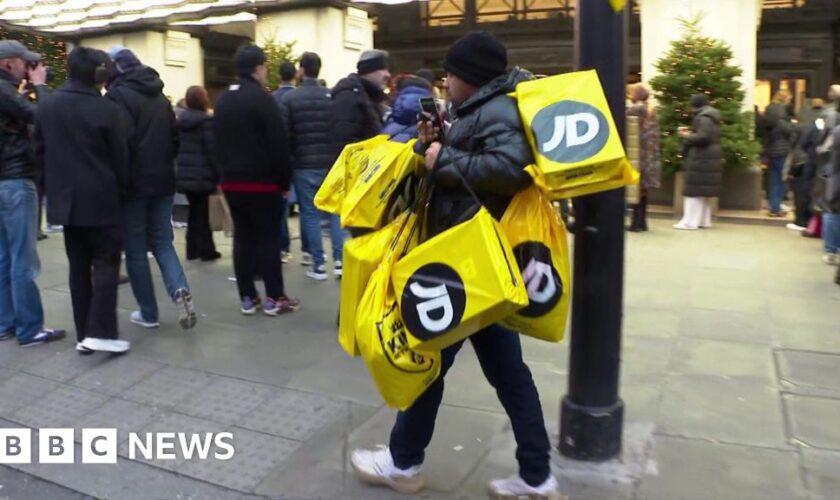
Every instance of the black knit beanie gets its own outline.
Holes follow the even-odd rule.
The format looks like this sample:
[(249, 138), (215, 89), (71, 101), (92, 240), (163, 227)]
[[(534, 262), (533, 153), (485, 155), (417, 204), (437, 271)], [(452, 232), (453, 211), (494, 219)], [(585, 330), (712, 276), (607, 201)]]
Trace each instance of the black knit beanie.
[(491, 33), (482, 31), (476, 31), (468, 34), (455, 42), (449, 50), (444, 60), (443, 67), (447, 72), (456, 76), (469, 83), (481, 87), (507, 71), (507, 50), (503, 43)]
[(240, 47), (237, 51), (234, 57), (237, 70), (240, 76), (247, 76), (253, 74), (257, 66), (265, 64), (267, 60), (265, 54), (258, 46), (247, 44)]
[(690, 100), (690, 104), (692, 108), (697, 109), (701, 109), (709, 104), (709, 99), (707, 95), (703, 94), (696, 94), (691, 96)]

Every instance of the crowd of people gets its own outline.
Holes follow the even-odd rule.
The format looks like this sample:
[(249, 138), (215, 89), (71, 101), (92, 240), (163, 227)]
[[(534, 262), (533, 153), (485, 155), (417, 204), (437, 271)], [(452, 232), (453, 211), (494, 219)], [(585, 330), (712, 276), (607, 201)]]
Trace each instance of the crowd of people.
[[(431, 236), (471, 218), (483, 206), (499, 219), (515, 194), (533, 184), (524, 168), (535, 162), (514, 102), (508, 94), (530, 73), (508, 67), (506, 46), (489, 32), (474, 32), (455, 42), (446, 56), (447, 123), (436, 126), (422, 120), (420, 98), (438, 95), (433, 72), (423, 70), (396, 78), (393, 93), (385, 92), (392, 79), (387, 52), (376, 50), (362, 52), (355, 72), (328, 89), (318, 79), (322, 61), (316, 53), (304, 52), (297, 68), (290, 63), (280, 66), (282, 85), (272, 93), (267, 88), (267, 59), (260, 47), (244, 45), (234, 55), (238, 78), (218, 99), (212, 112), (206, 89), (191, 86), (177, 114), (163, 93), (161, 77), (123, 46), (109, 52), (78, 46), (67, 56), (68, 81), (54, 92), (48, 88), (41, 58), (16, 41), (0, 41), (0, 122), (3, 144), (0, 162), (0, 331), (3, 339), (15, 338), (24, 347), (62, 339), (65, 331), (45, 328), (37, 277), (38, 195), (34, 180), (45, 174), (48, 223), (62, 226), (70, 273), (70, 288), (79, 354), (128, 352), (131, 344), (118, 338), (116, 301), (122, 255), (138, 307), (129, 320), (140, 327), (157, 328), (161, 320), (152, 283), (148, 252), (157, 260), (169, 298), (180, 307), (180, 326), (193, 329), (197, 320), (191, 290), (173, 243), (172, 214), (174, 193), (185, 193), (190, 203), (186, 259), (218, 260), (208, 215), (209, 199), (221, 190), (233, 221), (233, 261), (242, 313), (275, 315), (297, 311), (301, 304), (286, 291), (282, 263), (290, 260), (287, 201), (293, 191), (301, 211), (302, 262), (309, 267), (306, 276), (319, 282), (329, 278), (321, 234), (322, 223), (329, 225), (332, 248), (332, 274), (341, 278), (344, 233), (337, 218), (317, 210), (313, 198), (344, 145), (383, 134), (403, 143), (417, 137), (414, 150), (423, 157), (434, 187), (426, 219)], [(483, 369), (511, 419), (518, 446), (519, 473), (489, 483), (490, 492), (500, 498), (562, 498), (549, 465), (550, 448), (537, 388), (523, 358), (518, 334), (497, 324), (469, 337)], [(442, 374), (411, 408), (398, 414), (388, 448), (354, 451), (350, 461), (359, 479), (403, 492), (418, 492), (424, 485), (420, 471), (442, 398), (444, 377), (462, 346), (462, 341), (442, 351)], [(19, 90), (24, 79), (37, 99), (30, 100)], [(258, 276), (265, 284), (263, 297), (255, 287)]]

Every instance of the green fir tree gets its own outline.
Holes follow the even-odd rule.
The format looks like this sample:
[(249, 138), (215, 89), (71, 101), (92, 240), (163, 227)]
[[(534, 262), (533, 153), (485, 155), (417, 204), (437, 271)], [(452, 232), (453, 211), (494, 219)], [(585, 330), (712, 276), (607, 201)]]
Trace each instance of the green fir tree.
[(277, 88), (280, 83), (279, 72), (279, 68), (282, 63), (288, 61), (296, 63), (299, 61), (300, 57), (294, 54), (293, 51), (296, 41), (286, 43), (272, 38), (267, 38), (260, 47), (266, 55), (267, 62), (268, 78), (267, 84), (269, 88), (273, 90)]
[(42, 55), (43, 60), (45, 64), (49, 69), (51, 78), (49, 82), (50, 86), (57, 87), (61, 85), (66, 79), (66, 59), (67, 55), (65, 42), (61, 39), (21, 30), (10, 29), (4, 26), (0, 25), (0, 40), (5, 39), (12, 39), (17, 40), (24, 44), (29, 49)]
[(683, 38), (672, 43), (670, 51), (655, 64), (659, 74), (650, 83), (658, 102), (657, 110), (660, 128), (662, 132), (661, 155), (664, 171), (673, 173), (682, 167), (681, 143), (677, 131), (679, 126), (690, 126), (692, 121), (689, 102), (691, 96), (695, 94), (708, 94), (712, 106), (720, 110), (723, 120), (721, 133), (726, 169), (738, 169), (754, 165), (760, 153), (760, 145), (754, 138), (754, 113), (741, 111), (745, 93), (738, 78), (742, 75), (742, 69), (731, 62), (733, 54), (731, 48), (721, 40), (701, 35), (699, 27), (700, 16), (690, 20), (679, 19), (685, 31)]

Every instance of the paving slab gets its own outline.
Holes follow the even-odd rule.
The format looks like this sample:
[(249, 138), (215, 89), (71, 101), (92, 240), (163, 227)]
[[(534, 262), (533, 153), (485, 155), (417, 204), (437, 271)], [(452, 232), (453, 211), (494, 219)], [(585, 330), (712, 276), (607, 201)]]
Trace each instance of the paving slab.
[(39, 399), (45, 394), (52, 391), (59, 386), (58, 382), (23, 373), (19, 373), (4, 379), (0, 388), (0, 416), (7, 418), (11, 416), (17, 410)]
[(23, 499), (77, 500), (94, 500), (94, 497), (88, 496), (73, 490), (36, 477), (5, 465), (0, 465), (0, 499), (4, 500)]
[(790, 395), (785, 395), (784, 401), (791, 424), (793, 437), (811, 447), (836, 450), (840, 451), (840, 426), (836, 425), (840, 416), (840, 399), (832, 399)]
[(136, 355), (129, 356), (114, 356), (103, 359), (103, 361), (72, 381), (72, 385), (108, 395), (120, 395), (136, 384), (164, 366), (162, 363)]
[(199, 390), (195, 394), (176, 406), (176, 411), (186, 414), (228, 424), (234, 424), (250, 413), (275, 392), (275, 387), (227, 377), (217, 377), (207, 386)]
[(662, 337), (666, 338), (675, 337), (679, 332), (682, 315), (672, 311), (652, 310), (642, 307), (631, 307), (627, 306), (624, 311), (623, 326), (623, 332), (625, 336), (653, 337)]
[(59, 382), (67, 382), (72, 380), (89, 370), (105, 362), (110, 357), (100, 356), (83, 356), (74, 350), (67, 349), (55, 353), (36, 364), (24, 367), (23, 372), (58, 381)]
[(654, 441), (650, 459), (635, 498), (649, 500), (670, 500), (679, 498), (683, 500), (732, 499), (782, 499), (791, 500), (809, 498), (800, 474), (797, 454), (793, 451), (786, 451), (721, 444), (705, 441), (659, 436)]
[[(132, 447), (135, 453), (133, 460), (138, 461), (164, 469), (176, 471), (189, 460), (181, 446), (179, 433), (185, 434), (184, 438), (189, 442), (194, 434), (204, 439), (206, 433), (216, 434), (224, 431), (230, 426), (220, 423), (171, 412), (160, 414), (138, 432), (138, 437), (142, 445), (151, 444), (151, 457), (147, 459), (143, 452), (143, 446), (134, 447), (130, 441), (124, 441), (118, 447), (119, 456), (131, 458)], [(174, 443), (174, 447), (164, 451), (169, 455), (174, 455), (174, 457), (160, 458), (160, 454), (154, 438), (157, 433), (175, 433), (176, 437), (169, 443)]]
[(668, 365), (668, 371), (675, 374), (724, 376), (747, 382), (772, 385), (776, 380), (776, 375), (772, 352), (769, 345), (758, 345), (746, 343), (705, 340), (689, 338), (680, 338), (675, 341), (673, 354)]
[(840, 497), (840, 452), (836, 452), (806, 449), (801, 451), (806, 480), (810, 490), (815, 498), (821, 500), (834, 500)]
[(122, 397), (129, 400), (161, 408), (172, 408), (208, 385), (214, 380), (213, 376), (204, 372), (171, 366), (167, 366), (156, 371), (124, 392)]
[(105, 395), (66, 385), (61, 385), (54, 390), (45, 394), (36, 400), (20, 409), (11, 416), (9, 419), (34, 428), (62, 428), (75, 427), (81, 418), (98, 408), (109, 398)]
[(128, 438), (128, 434), (132, 432), (139, 432), (159, 416), (159, 412), (152, 407), (113, 397), (91, 411), (74, 424), (76, 441), (81, 443), (81, 429), (88, 428), (117, 428), (118, 443), (124, 443)]
[(785, 349), (776, 351), (776, 356), (779, 366), (782, 386), (785, 391), (801, 395), (824, 396), (840, 398), (840, 354), (823, 353), (804, 351), (789, 350)]
[(771, 328), (774, 345), (782, 348), (840, 354), (840, 335), (831, 335), (837, 325), (837, 321), (831, 324), (816, 323), (803, 316), (798, 319), (775, 320)]
[(244, 428), (296, 441), (305, 441), (315, 433), (339, 417), (345, 406), (341, 401), (315, 394), (284, 389), (278, 389), (270, 395), (243, 418), (237, 421), (237, 425)]
[(626, 337), (623, 342), (621, 356), (621, 383), (646, 384), (661, 384), (666, 373), (674, 342), (672, 338), (638, 337)]
[(747, 445), (785, 449), (789, 447), (782, 416), (778, 390), (770, 386), (740, 381), (730, 377), (703, 375), (670, 375), (665, 385), (659, 414), (658, 427), (663, 433)]
[(772, 323), (767, 314), (752, 312), (715, 310), (695, 308), (690, 308), (681, 312), (678, 330), (680, 336), (695, 338), (755, 343), (765, 345), (771, 344), (772, 339)]

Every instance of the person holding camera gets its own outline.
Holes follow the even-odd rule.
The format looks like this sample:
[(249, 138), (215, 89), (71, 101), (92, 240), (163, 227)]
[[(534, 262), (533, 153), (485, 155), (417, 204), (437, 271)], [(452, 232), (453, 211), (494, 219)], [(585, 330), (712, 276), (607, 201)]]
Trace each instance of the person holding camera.
[(41, 269), (36, 247), (38, 232), (38, 192), (34, 181), (39, 176), (33, 161), (29, 126), (34, 122), (37, 106), (18, 92), (21, 80), (27, 79), (33, 86), (39, 103), (48, 92), (46, 85), (46, 67), (40, 63), (40, 55), (30, 51), (21, 43), (13, 40), (1, 40), (0, 45), (0, 341), (16, 337), (19, 344), (26, 347), (58, 340), (64, 337), (65, 331), (44, 328), (44, 315), (40, 292), (35, 281)]

